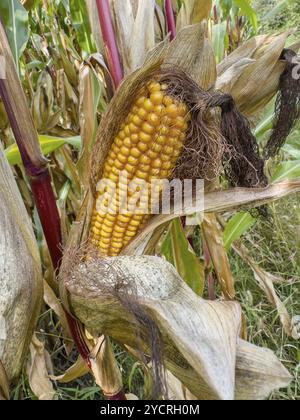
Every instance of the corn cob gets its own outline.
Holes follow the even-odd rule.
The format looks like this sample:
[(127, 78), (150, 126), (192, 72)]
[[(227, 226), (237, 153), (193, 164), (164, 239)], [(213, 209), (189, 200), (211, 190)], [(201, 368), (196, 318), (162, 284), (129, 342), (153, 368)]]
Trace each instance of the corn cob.
[[(118, 198), (129, 193), (122, 189), (122, 184), (118, 185), (121, 171), (126, 171), (129, 182), (134, 179), (140, 179), (150, 184), (153, 179), (170, 179), (183, 148), (189, 125), (189, 119), (188, 110), (186, 105), (166, 93), (167, 85), (156, 82), (150, 82), (134, 103), (127, 117), (113, 143), (104, 165), (103, 178), (116, 182)], [(117, 256), (122, 250), (137, 234), (149, 219), (148, 211), (141, 214), (135, 213), (119, 214), (120, 199), (112, 204), (111, 202), (104, 215), (95, 205), (92, 218), (90, 239), (103, 256)], [(151, 203), (151, 190), (149, 189), (145, 198)], [(103, 192), (98, 192), (98, 197)], [(111, 206), (114, 205), (113, 212)]]

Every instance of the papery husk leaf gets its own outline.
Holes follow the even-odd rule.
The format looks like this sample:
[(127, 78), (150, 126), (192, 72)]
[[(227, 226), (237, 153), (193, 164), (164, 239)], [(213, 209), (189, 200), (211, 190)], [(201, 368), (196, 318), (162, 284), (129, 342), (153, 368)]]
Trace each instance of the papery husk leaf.
[(291, 383), (292, 378), (287, 370), (271, 350), (257, 347), (243, 340), (239, 340), (237, 353), (236, 368), (236, 385), (235, 400), (263, 400), (269, 397), (272, 392), (281, 388), (285, 388)]
[(1, 269), (0, 286), (0, 357), (7, 375), (9, 382), (17, 378), (21, 371), (24, 358), (27, 353), (32, 334), (36, 324), (41, 306), (43, 289), (40, 257), (32, 226), (11, 170), (4, 156), (0, 145), (0, 265)]
[[(127, 292), (118, 283), (118, 277), (128, 281), (129, 294), (148, 313), (158, 326), (164, 345), (164, 359), (166, 367), (177, 377), (199, 398), (229, 400), (234, 398), (234, 379), (236, 343), (240, 331), (241, 313), (239, 304), (230, 302), (207, 302), (196, 296), (178, 275), (174, 268), (161, 259), (153, 257), (119, 257), (102, 261), (96, 260), (81, 266), (69, 276), (64, 272), (66, 286), (69, 293), (69, 303), (74, 313), (91, 331), (110, 335), (114, 339), (123, 344), (149, 353), (149, 345), (144, 337), (149, 337), (146, 331), (139, 331), (137, 320), (118, 300), (119, 292), (124, 300)], [(191, 379), (187, 373), (187, 369), (194, 369), (196, 378)]]
[[(259, 114), (275, 95), (278, 88), (280, 76), (284, 70), (286, 64), (280, 58), (290, 32), (286, 32), (280, 35), (258, 36), (248, 41), (236, 50), (217, 67), (218, 73), (216, 88), (225, 93), (230, 93), (233, 97), (240, 111), (247, 117), (252, 117)], [(248, 60), (254, 60), (252, 63)]]
[(180, 31), (175, 39), (168, 47), (165, 59), (165, 63), (169, 65), (178, 67), (184, 71), (202, 88), (206, 90), (214, 86), (217, 76), (215, 55), (210, 41), (207, 35), (207, 25), (204, 21), (204, 23), (186, 27)]
[(212, 6), (212, 0), (184, 0), (179, 12), (177, 19), (177, 29), (180, 30), (186, 26), (198, 23), (205, 19), (209, 18)]
[(300, 335), (289, 314), (286, 307), (277, 294), (274, 285), (275, 282), (278, 282), (278, 278), (262, 269), (255, 262), (244, 245), (240, 244), (235, 244), (233, 248), (247, 264), (249, 265), (253, 272), (255, 279), (261, 288), (264, 292), (267, 298), (270, 303), (278, 312), (279, 317), (284, 330), (287, 335), (292, 338), (296, 340), (300, 340)]
[(140, 0), (138, 3), (138, 8), (136, 17), (134, 23), (130, 41), (130, 45), (128, 50), (129, 58), (130, 72), (134, 71), (140, 67), (143, 63), (146, 57), (147, 52), (152, 49), (155, 45), (155, 31), (154, 20), (155, 0)]
[(44, 344), (34, 335), (31, 342), (30, 347), (30, 359), (27, 364), (27, 370), (29, 382), (30, 387), (33, 393), (37, 396), (39, 400), (53, 400), (55, 395), (55, 391), (52, 383), (49, 376), (48, 369), (49, 363), (51, 363), (51, 359), (49, 354), (45, 349)]
[(182, 384), (170, 371), (166, 371), (166, 378), (168, 389), (168, 399), (171, 400), (176, 400), (180, 401), (187, 400), (197, 400), (197, 398), (193, 395)]
[[(239, 339), (237, 345), (236, 374), (236, 381), (235, 400), (264, 400), (269, 397), (272, 392), (288, 386), (293, 378), (271, 350), (265, 348), (261, 348), (245, 341)], [(166, 373), (170, 399), (177, 400), (198, 400), (195, 396), (191, 394), (171, 372)]]
[(133, 29), (134, 31), (135, 18), (133, 13), (132, 4), (131, 0), (111, 0), (111, 9), (113, 13), (113, 19), (115, 23), (115, 32), (119, 49), (120, 56), (122, 59), (123, 67), (125, 76), (131, 74), (134, 69), (132, 65), (130, 54), (130, 47), (132, 39)]
[[(210, 192), (205, 194), (204, 201), (196, 202), (197, 196), (196, 191), (190, 192), (195, 199), (192, 207), (184, 206), (181, 214), (175, 213), (173, 208), (169, 215), (163, 215), (153, 216), (149, 222), (144, 228), (123, 251), (123, 254), (130, 255), (134, 255), (137, 249), (141, 249), (146, 246), (145, 242), (149, 241), (149, 236), (155, 229), (179, 216), (185, 216), (192, 215), (196, 212), (215, 213), (244, 209), (252, 209), (296, 193), (300, 191), (300, 180), (285, 181), (271, 185), (265, 188), (236, 188), (227, 190)], [(202, 187), (199, 188), (198, 194), (202, 192)]]

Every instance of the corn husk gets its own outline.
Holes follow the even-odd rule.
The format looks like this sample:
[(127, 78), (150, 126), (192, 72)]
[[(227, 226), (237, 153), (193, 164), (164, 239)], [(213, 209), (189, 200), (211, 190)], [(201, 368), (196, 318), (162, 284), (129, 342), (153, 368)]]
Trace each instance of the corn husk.
[[(264, 366), (264, 375), (260, 375), (257, 381), (248, 381), (248, 374), (241, 373), (249, 361), (242, 356), (237, 356), (241, 364), (236, 364), (236, 355), (240, 344), (239, 337), (241, 322), (241, 311), (239, 305), (233, 302), (207, 302), (195, 295), (179, 276), (173, 267), (160, 258), (152, 257), (119, 257), (102, 261), (96, 260), (84, 263), (74, 271), (66, 283), (70, 296), (69, 302), (75, 314), (84, 322), (93, 334), (100, 333), (108, 334), (118, 342), (149, 354), (149, 343), (144, 339), (147, 335), (133, 314), (124, 303), (124, 298), (136, 299), (146, 313), (150, 314), (158, 326), (164, 350), (164, 362), (167, 369), (198, 399), (208, 399), (231, 400), (235, 398), (235, 394), (247, 396), (252, 395), (262, 396), (262, 390), (272, 390), (279, 386), (286, 386), (290, 379), (289, 375), (272, 353), (266, 360), (255, 346), (251, 347), (252, 352), (260, 355), (258, 362)], [(240, 390), (239, 386), (235, 386), (235, 378), (237, 366), (240, 380), (247, 382), (247, 390)], [(268, 370), (269, 365), (276, 363), (278, 368), (276, 372)], [(258, 373), (262, 369), (253, 362), (251, 369)], [(131, 279), (124, 286), (119, 279)], [(260, 391), (256, 390), (258, 381), (260, 381)], [(272, 381), (277, 372), (278, 380)]]
[(10, 168), (0, 148), (0, 207), (1, 211), (0, 230), (0, 264), (1, 268), (0, 285), (1, 292), (0, 299), (0, 359), (5, 370), (9, 383), (17, 378), (20, 373), (36, 323), (41, 305), (43, 288), (40, 259), (37, 245), (29, 218)]
[[(235, 400), (264, 400), (276, 389), (287, 387), (291, 381), (291, 377), (289, 373), (279, 361), (273, 352), (267, 349), (255, 346), (239, 338), (237, 348), (236, 371), (236, 383)], [(170, 400), (197, 400), (197, 398), (187, 389), (181, 383), (171, 372), (167, 371), (167, 380)]]
[[(261, 112), (274, 96), (278, 89), (279, 79), (285, 67), (285, 63), (280, 57), (288, 39), (290, 32), (285, 32), (279, 35), (262, 35), (252, 38), (237, 49), (222, 62), (217, 67), (218, 76), (216, 84), (216, 88), (226, 93), (230, 93), (235, 100), (241, 112), (248, 117), (255, 117)], [(297, 52), (298, 44), (295, 43), (294, 47)]]

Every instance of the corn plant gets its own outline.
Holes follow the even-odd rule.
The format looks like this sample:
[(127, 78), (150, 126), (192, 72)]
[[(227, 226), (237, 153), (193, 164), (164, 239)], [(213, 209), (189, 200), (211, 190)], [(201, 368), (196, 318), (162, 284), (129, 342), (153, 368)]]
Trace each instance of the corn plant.
[[(73, 339), (80, 354), (76, 364), (55, 379), (64, 383), (91, 372), (107, 399), (127, 399), (111, 341), (121, 344), (144, 369), (151, 380), (151, 395), (156, 398), (201, 399), (264, 399), (275, 389), (288, 386), (292, 378), (272, 352), (248, 343), (242, 327), (243, 316), (236, 298), (236, 287), (228, 256), (232, 247), (252, 268), (269, 300), (278, 309), (287, 333), (298, 339), (298, 332), (282, 311), (282, 306), (265, 275), (237, 241), (265, 212), (266, 204), (300, 191), (297, 162), (284, 162), (274, 168), (274, 161), (298, 120), (299, 81), (292, 77), (298, 65), (298, 43), (287, 46), (289, 33), (254, 36), (258, 29), (257, 16), (249, 1), (216, 2), (187, 0), (178, 2), (114, 0), (45, 2), (41, 4), (24, 1), (24, 7), (16, 0), (0, 7), (1, 14), (8, 36), (2, 30), (0, 45), (8, 63), (7, 79), (0, 81), (0, 91), (7, 116), (2, 106), (1, 132), (7, 158), (14, 169), (24, 202), (35, 225), (45, 272), (44, 299), (60, 319), (67, 353), (71, 351)], [(104, 192), (98, 183), (105, 178), (116, 184), (122, 171), (126, 171), (129, 181), (136, 179), (148, 183), (154, 180), (203, 179), (206, 185), (188, 191), (192, 197), (204, 192), (205, 202), (182, 206), (179, 215), (173, 200), (168, 214), (151, 215), (151, 205), (158, 205), (165, 188), (159, 183), (155, 194), (147, 188), (139, 196), (139, 213), (120, 214), (122, 201), (134, 198), (120, 183), (117, 189), (119, 199), (99, 209), (99, 201)], [(47, 376), (44, 345), (34, 335), (27, 370), (32, 391), (41, 399), (53, 398), (55, 394)], [(198, 217), (201, 260), (195, 251), (195, 227), (188, 227), (188, 221), (195, 213), (204, 215), (202, 220)], [(0, 372), (3, 397), (8, 397), (9, 368), (3, 357)], [(263, 110), (270, 107), (277, 94), (275, 113), (257, 124)], [(42, 386), (34, 368), (37, 362), (45, 374)], [(18, 21), (11, 8), (17, 8), (24, 19)], [(30, 114), (18, 77), (31, 105)], [(20, 38), (10, 29), (17, 24), (20, 29)], [(204, 300), (204, 290), (208, 284), (210, 300)], [(41, 152), (51, 156), (50, 169)], [(16, 95), (23, 100), (14, 102)]]

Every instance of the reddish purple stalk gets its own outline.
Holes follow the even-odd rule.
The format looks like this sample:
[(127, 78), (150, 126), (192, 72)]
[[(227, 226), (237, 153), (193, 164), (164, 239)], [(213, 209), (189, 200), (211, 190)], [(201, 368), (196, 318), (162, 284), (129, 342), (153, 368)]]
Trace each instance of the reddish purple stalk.
[(172, 0), (165, 0), (165, 8), (167, 24), (167, 28), (168, 32), (170, 35), (170, 40), (171, 40), (175, 39), (176, 35), (176, 25), (174, 11), (172, 5)]
[(0, 80), (0, 95), (3, 101), (16, 141), (18, 145), (24, 166), (31, 185), (34, 198), (43, 228), (46, 239), (53, 264), (55, 268), (59, 267), (62, 256), (61, 251), (61, 238), (60, 219), (51, 183), (50, 175), (46, 166), (37, 167), (31, 160), (27, 153), (24, 143), (24, 141), (16, 116), (13, 111), (9, 99), (9, 97), (5, 80)]
[[(26, 150), (25, 144), (26, 140), (23, 136), (18, 122), (17, 117), (13, 111), (9, 98), (6, 81), (0, 78), (0, 95), (4, 105), (19, 149), (26, 173), (29, 179), (34, 199), (49, 250), (54, 269), (58, 270), (61, 264), (62, 256), (61, 241), (62, 243), (60, 218), (53, 189), (51, 183), (51, 179), (49, 171), (46, 166), (38, 166), (33, 163)], [(77, 332), (78, 328), (77, 321), (68, 315), (69, 324), (75, 343), (79, 350), (82, 357), (86, 360), (88, 360), (89, 351), (85, 345), (84, 341), (79, 338)]]
[(109, 68), (114, 84), (116, 90), (122, 81), (123, 77), (123, 72), (120, 60), (120, 58), (116, 41), (114, 29), (111, 16), (109, 4), (109, 0), (96, 0), (102, 34), (105, 46), (105, 50)]

